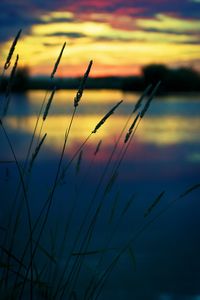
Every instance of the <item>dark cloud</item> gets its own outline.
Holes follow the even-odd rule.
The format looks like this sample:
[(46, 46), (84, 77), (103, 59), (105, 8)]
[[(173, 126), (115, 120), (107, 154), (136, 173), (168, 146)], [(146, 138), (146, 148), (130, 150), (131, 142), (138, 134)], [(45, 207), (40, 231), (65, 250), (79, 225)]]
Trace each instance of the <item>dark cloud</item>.
[(48, 34), (45, 36), (61, 36), (70, 38), (74, 39), (72, 38), (82, 38), (87, 36), (81, 33), (73, 32), (67, 32), (69, 33), (63, 32), (56, 32), (52, 34)]
[(86, 12), (89, 13), (95, 12), (104, 13), (113, 13), (126, 14), (131, 16), (135, 16), (152, 17), (158, 13), (165, 13), (170, 14), (175, 13), (181, 17), (188, 18), (199, 18), (200, 10), (200, 4), (187, 0), (136, 0), (132, 1), (128, 0), (121, 1), (115, 0), (110, 1), (104, 0), (98, 1), (100, 0), (81, 0), (77, 1), (68, 1), (68, 7), (66, 4), (65, 7), (78, 14)]
[(22, 1), (18, 3), (11, 1), (4, 1), (4, 0), (0, 2), (0, 24), (1, 28), (0, 35), (0, 41), (5, 41), (14, 36), (19, 29), (23, 29), (23, 33), (25, 33), (29, 32), (30, 28), (33, 24), (37, 24), (42, 23), (42, 22), (39, 17), (40, 16), (39, 11), (35, 7), (30, 4), (31, 5), (28, 5)]
[[(172, 30), (168, 29), (160, 29), (154, 28), (148, 27), (150, 28), (143, 28), (143, 31), (149, 33), (147, 32), (156, 33), (172, 34), (175, 35), (180, 36), (185, 34), (185, 30), (184, 29), (181, 31), (176, 31), (176, 29)], [(197, 34), (195, 34), (195, 32), (191, 30), (192, 31), (187, 30), (187, 35), (192, 35), (194, 37), (195, 35), (198, 39), (199, 37), (199, 35)]]
[[(56, 11), (70, 11), (74, 13), (76, 18), (83, 19), (90, 18), (90, 14), (95, 13), (102, 13), (111, 14), (113, 16), (127, 15), (136, 18), (140, 17), (147, 18), (152, 18), (158, 13), (178, 16), (179, 18), (198, 19), (200, 14), (200, 4), (187, 0), (136, 0), (132, 1), (128, 0), (114, 0), (110, 1), (106, 0), (79, 0), (75, 1), (69, 0), (29, 0), (31, 1), (23, 0), (0, 0), (0, 24), (1, 28), (0, 37), (0, 41), (4, 41), (15, 35), (19, 28), (22, 28), (24, 33), (28, 32), (33, 24), (42, 23), (40, 16), (46, 13)], [(72, 21), (71, 19), (61, 18), (56, 20), (59, 22), (68, 22)]]

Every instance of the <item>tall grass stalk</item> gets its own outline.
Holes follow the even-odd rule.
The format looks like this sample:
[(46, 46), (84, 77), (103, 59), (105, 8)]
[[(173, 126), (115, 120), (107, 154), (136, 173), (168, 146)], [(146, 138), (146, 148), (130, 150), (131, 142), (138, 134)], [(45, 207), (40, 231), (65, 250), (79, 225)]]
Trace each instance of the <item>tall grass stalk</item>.
[[(72, 125), (77, 108), (82, 96), (85, 85), (86, 80), (89, 75), (90, 70), (92, 65), (92, 61), (90, 61), (89, 65), (85, 73), (81, 82), (83, 82), (80, 86), (74, 101), (74, 110), (68, 127), (65, 132), (64, 142), (63, 145), (58, 165), (57, 170), (52, 189), (45, 204), (45, 208), (47, 203), (47, 207), (43, 222), (40, 229), (35, 245), (35, 247), (32, 254), (32, 259), (33, 259), (36, 253), (41, 237), (48, 219), (49, 214), (51, 206), (53, 201), (53, 197), (58, 183), (59, 178), (64, 155), (67, 142), (68, 138)], [(29, 265), (26, 272), (25, 279), (26, 279), (27, 278), (30, 267), (30, 265)], [(22, 288), (22, 291), (20, 296), (22, 296), (22, 293), (25, 286), (25, 280), (24, 280)], [(39, 221), (39, 219), (37, 219), (34, 228), (36, 227)], [(54, 70), (51, 75), (52, 79), (54, 74), (55, 70)], [(58, 60), (55, 65), (56, 66), (58, 65), (59, 59)], [(42, 212), (44, 207), (43, 205)], [(61, 54), (63, 50), (64, 49), (62, 49)]]
[[(48, 94), (48, 89), (46, 92), (43, 100), (39, 111), (37, 117), (35, 125), (31, 139), (27, 153), (25, 161), (24, 170), (26, 170), (26, 168), (30, 155), (33, 144), (37, 130), (39, 123), (40, 118), (46, 101)], [(50, 83), (52, 84), (54, 78), (57, 70), (63, 53), (66, 45), (66, 42), (65, 42), (62, 47), (62, 48), (54, 65), (50, 78), (51, 82)], [(53, 97), (55, 92), (52, 92), (50, 99), (52, 95), (52, 99)], [(38, 144), (38, 142), (36, 146), (37, 148)], [(41, 130), (40, 128), (40, 132), (41, 134)], [(48, 107), (48, 102), (47, 105)], [(46, 119), (47, 115), (45, 118)], [(44, 118), (43, 121), (44, 123)], [(39, 142), (39, 137), (38, 140)], [(43, 126), (42, 124), (41, 126)]]
[[(92, 233), (94, 232), (95, 224), (96, 224), (98, 215), (99, 215), (102, 208), (103, 207), (104, 199), (107, 193), (111, 188), (117, 178), (118, 174), (118, 170), (121, 164), (127, 150), (133, 137), (138, 126), (140, 122), (140, 121), (146, 112), (160, 84), (160, 81), (153, 90), (143, 109), (141, 113), (142, 117), (139, 113), (136, 117), (129, 130), (129, 135), (131, 135), (131, 137), (126, 145), (125, 149), (124, 149), (119, 160), (117, 160), (116, 166), (111, 176), (109, 181), (106, 186), (103, 197), (99, 203), (92, 218), (91, 222), (89, 226), (86, 234), (83, 240), (82, 246), (80, 248), (79, 252), (87, 252), (90, 242), (92, 238)], [(77, 257), (76, 263), (76, 267), (77, 268), (73, 267), (74, 278), (78, 279), (78, 274), (80, 274), (81, 266), (83, 262), (83, 261), (82, 257)], [(92, 204), (97, 195), (103, 179), (105, 174), (103, 171), (102, 177), (99, 182), (99, 185), (96, 190), (92, 202), (91, 200)], [(141, 98), (136, 104), (132, 114), (136, 111), (136, 109), (140, 107), (143, 97), (141, 101)], [(105, 173), (106, 172), (112, 158), (112, 153), (111, 155), (105, 169)], [(148, 87), (144, 94), (146, 97), (146, 95), (151, 87)], [(137, 122), (138, 118), (139, 120), (137, 124)], [(115, 152), (115, 148), (114, 146), (114, 150)], [(98, 123), (101, 124), (101, 122)], [(135, 130), (134, 128), (135, 125)]]
[[(35, 125), (31, 138), (27, 152), (24, 165), (22, 170), (24, 175), (26, 174), (26, 170), (31, 152), (34, 142), (36, 133), (41, 115), (48, 95), (48, 91), (46, 91), (45, 95), (38, 114), (37, 117)], [(60, 53), (54, 65), (53, 70), (51, 74), (51, 81), (52, 81), (54, 77), (61, 59), (66, 43), (64, 43)], [(21, 258), (23, 262), (23, 260), (24, 258), (30, 242), (31, 241), (30, 238), (29, 238), (23, 253)], [(14, 200), (15, 203), (20, 193), (20, 187), (21, 183), (19, 182)], [(39, 144), (39, 140), (38, 140), (35, 151), (33, 154), (34, 155), (40, 147), (38, 149)], [(20, 274), (20, 269), (19, 267), (17, 274)], [(20, 211), (21, 206), (20, 204), (18, 211)], [(16, 287), (17, 281), (17, 275), (15, 285)], [(30, 167), (29, 170), (28, 174), (30, 174)], [(28, 275), (29, 269), (27, 272), (27, 277)], [(49, 105), (49, 108), (50, 106), (47, 102), (47, 106)], [(33, 229), (34, 231), (34, 227), (33, 225)], [(45, 119), (47, 117), (46, 115)], [(24, 282), (25, 284), (25, 279)]]
[[(99, 129), (106, 121), (115, 111), (122, 102), (122, 100), (121, 100), (108, 111), (104, 116), (97, 124), (94, 129), (85, 141), (87, 141), (92, 134), (96, 133)], [(85, 215), (83, 222), (80, 227), (80, 231), (78, 233), (77, 239), (76, 239), (78, 242), (78, 237), (79, 237), (85, 222), (89, 213), (90, 208), (93, 201), (93, 198), (89, 205), (89, 207)], [(68, 263), (68, 260), (67, 263), (65, 265), (64, 270), (61, 276), (61, 280), (62, 280), (64, 277)], [(60, 280), (60, 284), (58, 286), (54, 295), (54, 297), (56, 297), (60, 287), (61, 283), (61, 281)], [(77, 149), (80, 150), (75, 152), (76, 156), (78, 154), (81, 149)], [(75, 156), (74, 154), (73, 158), (73, 160)], [(67, 166), (68, 168), (69, 164), (69, 162)], [(71, 273), (69, 277), (72, 275)], [(70, 164), (72, 161), (71, 159)]]
[(10, 66), (12, 57), (16, 46), (21, 34), (22, 30), (20, 29), (17, 34), (10, 48), (6, 61), (4, 65), (4, 70), (7, 70), (9, 67)]
[(117, 173), (129, 147), (131, 143), (137, 129), (142, 119), (146, 113), (161, 83), (160, 80), (153, 89), (144, 106), (140, 113), (136, 116), (127, 133), (124, 140), (124, 144), (123, 147), (122, 147), (112, 171), (111, 178)]
[(11, 142), (6, 130), (4, 127), (2, 120), (0, 120), (0, 125), (4, 134), (5, 137), (8, 143), (9, 147), (11, 151), (17, 168), (22, 186), (24, 198), (26, 206), (27, 212), (29, 229), (30, 239), (30, 261), (31, 279), (30, 298), (31, 299), (32, 299), (33, 293), (33, 275), (32, 262), (33, 264), (32, 258), (33, 248), (32, 229), (31, 212), (27, 195), (25, 184), (23, 176), (23, 173), (20, 166), (16, 156), (15, 153), (14, 149)]
[[(2, 120), (4, 119), (6, 115), (8, 110), (11, 97), (12, 87), (13, 83), (13, 79), (14, 79), (18, 63), (19, 56), (17, 54), (16, 59), (14, 65), (10, 74), (10, 75), (6, 89), (5, 96), (5, 103), (2, 103)], [(16, 207), (16, 203), (14, 200), (12, 206), (11, 204), (12, 209), (11, 209), (8, 217), (8, 221), (7, 226), (9, 228), (9, 232), (10, 231), (12, 216), (13, 218), (13, 210), (14, 212)], [(7, 241), (8, 236), (8, 232), (7, 231), (7, 235), (4, 236), (4, 240), (3, 244), (5, 245)], [(16, 228), (16, 226), (13, 231), (13, 233), (15, 232)], [(10, 246), (10, 251), (12, 248), (12, 246)], [(9, 256), (8, 258), (8, 265), (9, 263)], [(22, 181), (20, 180), (19, 180), (20, 182)], [(5, 69), (4, 70), (5, 72)]]
[[(103, 206), (104, 199), (106, 194), (104, 192), (104, 195), (99, 204), (95, 210), (95, 212), (93, 215), (87, 231), (82, 240), (82, 243), (78, 251), (80, 253), (86, 253), (90, 243), (94, 229), (94, 227), (97, 221), (97, 218)], [(74, 280), (73, 286), (72, 283), (71, 282), (72, 288), (75, 285), (81, 269), (81, 265), (83, 264), (84, 257), (82, 256), (77, 256), (77, 258), (73, 266), (68, 279), (64, 285), (63, 288), (62, 297), (64, 294), (64, 292), (69, 283), (70, 279), (73, 283), (73, 279)], [(104, 178), (107, 172), (109, 165), (112, 160), (112, 156), (113, 152), (112, 152), (107, 163), (101, 178), (100, 178), (99, 182), (92, 199), (91, 200), (89, 207), (85, 215), (84, 222), (82, 223), (80, 227), (79, 236), (81, 236), (81, 230), (87, 219), (93, 203), (97, 196)], [(114, 146), (114, 151), (116, 150)]]
[[(118, 146), (122, 136), (132, 116), (137, 110), (140, 106), (144, 98), (145, 98), (152, 86), (153, 85), (149, 85), (145, 90), (142, 95), (138, 100), (135, 105), (133, 110), (127, 119), (124, 126), (121, 131), (119, 135), (111, 153), (107, 162), (104, 170), (98, 184), (93, 197), (90, 203), (89, 208), (85, 216), (85, 219), (81, 227), (82, 228), (86, 221), (88, 217), (88, 215), (92, 207), (92, 205), (100, 189), (104, 179), (107, 173), (109, 167), (111, 163)], [(99, 144), (95, 152), (95, 154), (98, 149), (100, 145)]]
[[(0, 291), (7, 292), (11, 277), (12, 290), (6, 297), (10, 299), (25, 299), (25, 287), (30, 285), (29, 296), (31, 300), (35, 297), (36, 288), (38, 288), (45, 299), (78, 299), (78, 287), (86, 257), (93, 255), (98, 255), (97, 263), (85, 287), (84, 300), (91, 300), (98, 299), (102, 292), (106, 282), (121, 257), (125, 253), (129, 253), (133, 262), (135, 258), (132, 246), (139, 237), (161, 216), (173, 206), (175, 202), (184, 198), (194, 191), (200, 188), (200, 182), (187, 189), (160, 209), (159, 204), (165, 194), (164, 190), (157, 196), (145, 210), (142, 220), (121, 247), (115, 247), (111, 244), (126, 217), (135, 198), (134, 193), (121, 208), (119, 189), (114, 195), (109, 207), (108, 222), (108, 228), (103, 240), (103, 247), (94, 249), (93, 237), (107, 200), (117, 181), (120, 167), (135, 135), (137, 129), (141, 121), (146, 114), (159, 87), (160, 81), (152, 90), (152, 85), (148, 86), (135, 104), (120, 132), (106, 161), (93, 192), (88, 202), (78, 228), (72, 238), (69, 235), (78, 208), (79, 200), (88, 173), (93, 167), (93, 163), (99, 151), (101, 140), (98, 144), (90, 164), (84, 173), (85, 176), (81, 182), (83, 151), (88, 141), (105, 123), (121, 104), (122, 100), (118, 102), (107, 112), (72, 155), (68, 162), (64, 164), (64, 159), (67, 145), (75, 119), (78, 107), (82, 98), (91, 69), (93, 61), (90, 61), (79, 85), (78, 90), (73, 100), (73, 111), (68, 125), (65, 130), (63, 143), (57, 165), (52, 186), (33, 223), (28, 194), (28, 190), (33, 167), (46, 138), (46, 133), (42, 135), (43, 127), (48, 115), (56, 90), (53, 82), (66, 45), (64, 42), (50, 75), (51, 92), (46, 92), (39, 111), (25, 158), (24, 164), (21, 166), (16, 156), (15, 151), (4, 124), (3, 119), (7, 114), (12, 88), (12, 83), (17, 67), (19, 57), (17, 56), (10, 77), (6, 92), (5, 102), (2, 119), (0, 119), (0, 125), (13, 157), (9, 162), (15, 163), (19, 177), (19, 181), (12, 205), (7, 226), (0, 226), (0, 230), (5, 233), (5, 245), (0, 245), (1, 253), (8, 259), (5, 264), (0, 262), (3, 271), (0, 282)], [(62, 184), (69, 168), (77, 157), (75, 172), (75, 182), (73, 198), (66, 198), (72, 201), (64, 228), (61, 239), (57, 240), (56, 236), (59, 234), (58, 222), (54, 230), (50, 227), (50, 250), (43, 243), (42, 238), (46, 232), (49, 217), (57, 188)], [(16, 255), (14, 247), (24, 204), (28, 227), (28, 237), (25, 241), (20, 255)], [(14, 40), (9, 51), (3, 70), (3, 75), (10, 66), (15, 48), (21, 34), (21, 29)], [(36, 254), (44, 255), (47, 261), (38, 267), (36, 258)], [(59, 269), (59, 258), (65, 253), (65, 260), (60, 271)], [(113, 252), (111, 258), (105, 265), (104, 261), (109, 250)], [(122, 138), (124, 134), (124, 139), (121, 145)], [(17, 207), (17, 200), (20, 201)], [(133, 119), (128, 129), (131, 119)], [(133, 114), (140, 112), (135, 116)]]
[[(56, 85), (52, 90), (49, 96), (49, 98), (48, 95), (48, 91), (46, 97), (45, 96), (45, 101), (44, 103), (45, 105), (46, 99), (47, 101), (46, 106), (44, 110), (42, 119), (39, 131), (37, 140), (36, 144), (36, 148), (38, 147), (40, 140), (41, 135), (45, 121), (48, 115), (53, 99), (57, 89)], [(41, 112), (40, 116), (42, 113), (42, 111), (44, 106), (43, 104), (43, 106)], [(46, 98), (47, 98), (48, 96), (48, 101)]]
[[(94, 161), (100, 150), (101, 144), (102, 144), (102, 140), (100, 140), (97, 145), (95, 150), (93, 154), (93, 157), (89, 164), (87, 169), (84, 173), (84, 178), (79, 184), (77, 176), (79, 174), (76, 174), (75, 182), (76, 186), (75, 190), (76, 194), (73, 200), (73, 204), (68, 216), (64, 232), (64, 236), (63, 239), (58, 256), (60, 257), (63, 255), (67, 239), (67, 235), (73, 218), (76, 212), (76, 205), (77, 205), (85, 183), (92, 168)], [(80, 236), (85, 219), (84, 220), (80, 225), (79, 228), (78, 233), (77, 233), (72, 246), (66, 259), (65, 264), (65, 270), (68, 268), (71, 257), (71, 254), (74, 250), (80, 237)], [(55, 279), (54, 282), (56, 281), (56, 270), (55, 270), (53, 278)], [(77, 164), (78, 166), (78, 161)], [(63, 274), (65, 273), (64, 271)]]
[(9, 50), (5, 63), (2, 71), (0, 83), (0, 88), (1, 90), (3, 79), (4, 79), (6, 70), (10, 67), (12, 57), (15, 50), (15, 48), (17, 44), (21, 34), (22, 30), (20, 29), (17, 34), (12, 43)]
[[(24, 176), (27, 175), (26, 172), (27, 167), (31, 152), (34, 142), (36, 133), (41, 115), (48, 95), (48, 91), (46, 91), (45, 94), (44, 98), (42, 103), (38, 114), (37, 117), (35, 125), (31, 138), (28, 148), (27, 153), (25, 158), (25, 162), (22, 169)], [(54, 65), (52, 73), (50, 78), (51, 78), (52, 81), (54, 77), (61, 59), (66, 43), (64, 43), (60, 53)], [(46, 110), (45, 110), (43, 118), (43, 122), (46, 118), (52, 101), (55, 92), (54, 89), (51, 95), (47, 104)], [(13, 206), (12, 204), (13, 208), (15, 204), (19, 195), (21, 188), (21, 183), (20, 180), (16, 191), (16, 193), (13, 202)], [(39, 144), (39, 140), (42, 128), (42, 124), (40, 130), (40, 132), (36, 145), (35, 153), (38, 148)], [(18, 210), (18, 217), (20, 214), (20, 212), (22, 204), (20, 204)], [(24, 258), (25, 254), (26, 251), (25, 251), (22, 256), (22, 260)], [(27, 182), (26, 184), (28, 189), (28, 177), (27, 180), (26, 178)], [(29, 170), (28, 174), (30, 174), (30, 167)], [(15, 230), (12, 232), (14, 233), (17, 231)], [(13, 235), (12, 240), (14, 240), (14, 236)], [(16, 223), (18, 218), (17, 218), (15, 223)], [(44, 115), (45, 117), (45, 119), (44, 120)], [(48, 110), (47, 108), (48, 106)], [(45, 114), (46, 112), (46, 116)]]
[[(48, 95), (48, 91), (46, 91), (45, 95), (43, 100), (39, 111), (37, 117), (35, 125), (31, 138), (27, 152), (24, 165), (23, 168), (23, 173), (26, 174), (26, 170), (31, 152), (34, 142), (36, 133), (39, 123), (40, 118)], [(66, 43), (64, 43), (57, 59), (55, 63), (50, 77), (51, 81), (53, 80), (55, 75), (62, 56)], [(49, 98), (46, 108), (44, 112), (43, 118), (43, 122), (44, 122), (46, 118), (52, 101), (56, 88), (54, 88)], [(33, 154), (38, 152), (37, 151), (40, 147), (37, 146), (41, 145), (39, 141), (39, 136), (36, 144), (36, 148), (34, 153), (33, 153), (32, 157), (35, 155)], [(20, 191), (20, 181), (19, 183), (16, 194), (14, 200), (15, 203), (17, 199)], [(22, 260), (24, 259), (28, 246), (24, 248), (26, 249), (22, 255)], [(32, 161), (31, 165), (31, 169), (32, 167), (33, 161)], [(30, 175), (30, 168), (29, 166), (29, 172), (28, 172)], [(30, 238), (28, 241), (29, 244), (30, 240)], [(21, 206), (20, 204), (19, 211)], [(41, 130), (40, 128), (40, 132), (41, 134)]]
[(11, 93), (12, 89), (13, 79), (14, 79), (17, 67), (19, 58), (19, 55), (17, 54), (15, 62), (10, 75), (8, 83), (6, 90), (5, 97), (5, 103), (3, 108), (2, 117), (3, 119), (6, 116), (8, 109), (10, 101)]
[[(172, 200), (162, 209), (150, 220), (144, 224), (141, 225), (137, 231), (137, 232), (132, 235), (127, 243), (120, 249), (118, 253), (112, 260), (112, 261), (107, 268), (103, 271), (101, 276), (98, 282), (94, 288), (91, 294), (91, 299), (93, 299), (97, 300), (102, 292), (104, 286), (106, 282), (106, 281), (112, 272), (121, 256), (126, 252), (129, 248), (145, 231), (151, 225), (159, 218), (165, 213), (178, 201), (182, 198), (185, 197), (193, 191), (200, 188), (200, 184), (198, 183), (189, 188), (184, 192), (179, 195), (179, 196)], [(160, 195), (162, 194), (162, 196), (164, 195), (162, 192)]]
[[(129, 198), (125, 204), (123, 209), (113, 229), (108, 235), (106, 240), (104, 248), (107, 249), (109, 249), (112, 242), (115, 236), (115, 235), (120, 227), (121, 223), (122, 223), (124, 218), (125, 218), (126, 214), (132, 203), (135, 198), (135, 193), (133, 193), (130, 198)], [(89, 283), (88, 282), (88, 286), (86, 289), (85, 293), (84, 300), (89, 299), (90, 299), (92, 293), (96, 283), (96, 278), (98, 277), (98, 273), (102, 264), (105, 254), (105, 252), (102, 252), (98, 262), (95, 268), (94, 274), (93, 275)], [(117, 207), (113, 206), (113, 210), (114, 209)], [(119, 202), (119, 198), (117, 198), (118, 203)], [(116, 204), (114, 201), (114, 205)], [(112, 215), (111, 215), (112, 217), (114, 216)]]

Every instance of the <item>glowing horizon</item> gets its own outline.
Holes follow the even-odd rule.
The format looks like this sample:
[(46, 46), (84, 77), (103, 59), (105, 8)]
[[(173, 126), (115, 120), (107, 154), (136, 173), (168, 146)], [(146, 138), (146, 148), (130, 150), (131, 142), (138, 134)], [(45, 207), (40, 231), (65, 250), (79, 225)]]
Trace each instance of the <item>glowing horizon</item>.
[[(139, 6), (137, 2), (131, 8), (127, 0), (122, 5), (116, 0), (113, 2), (115, 6), (112, 13), (104, 0), (100, 5), (96, 1), (88, 0), (84, 0), (82, 4), (82, 12), (75, 4), (67, 7), (61, 7), (62, 1), (58, 5), (57, 10), (41, 9), (36, 17), (33, 9), (33, 16), (28, 25), (19, 27), (16, 22), (15, 27), (15, 31), (8, 33), (8, 38), (0, 39), (0, 48), (2, 55), (2, 60), (5, 60), (14, 36), (18, 29), (22, 27), (23, 33), (16, 48), (16, 53), (18, 53), (20, 58), (20, 66), (28, 66), (32, 75), (49, 75), (64, 42), (67, 43), (58, 71), (57, 75), (62, 77), (67, 76), (79, 76), (83, 74), (88, 63), (92, 59), (94, 63), (90, 76), (104, 76), (115, 75), (121, 76), (136, 75), (140, 74), (142, 67), (149, 64), (164, 64), (170, 67), (174, 67), (187, 66), (200, 71), (200, 58), (199, 43), (200, 21), (191, 12), (191, 16), (183, 16), (186, 12), (184, 5), (189, 5), (189, 1), (184, 0), (183, 8), (180, 12), (172, 12), (170, 8), (160, 5), (160, 9), (150, 12), (150, 6)], [(190, 1), (190, 5), (196, 5), (196, 8), (200, 8), (199, 2)], [(5, 30), (9, 24), (4, 23)], [(9, 0), (7, 6), (9, 12)], [(22, 12), (21, 18), (25, 18)], [(155, 4), (156, 0), (151, 0)], [(21, 5), (25, 5), (23, 0)]]

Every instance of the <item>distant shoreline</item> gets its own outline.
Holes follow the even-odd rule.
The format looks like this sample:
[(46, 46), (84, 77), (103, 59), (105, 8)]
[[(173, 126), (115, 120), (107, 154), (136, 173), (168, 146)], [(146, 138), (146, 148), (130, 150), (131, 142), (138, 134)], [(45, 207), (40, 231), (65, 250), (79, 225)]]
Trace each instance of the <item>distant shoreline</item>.
[[(178, 92), (168, 91), (168, 92), (157, 94), (158, 96), (162, 98), (170, 96), (179, 97), (187, 97), (185, 96), (192, 97), (197, 97), (196, 101), (200, 100), (200, 91), (182, 91)], [(128, 91), (130, 90), (123, 90), (115, 88), (110, 89), (108, 88), (86, 88), (85, 90), (93, 91), (110, 90), (117, 90), (122, 92), (123, 93), (131, 93), (141, 95), (141, 94), (143, 90), (139, 91), (140, 90), (133, 91), (135, 90)], [(16, 94), (24, 94), (30, 92), (36, 92), (49, 90), (51, 89), (40, 88), (42, 89), (28, 89), (24, 91), (14, 91), (11, 93)], [(75, 91), (78, 89), (76, 88), (67, 88), (63, 89), (61, 88), (56, 90), (59, 92), (60, 91)], [(0, 91), (0, 95), (4, 95), (4, 91)], [(199, 100), (198, 98), (199, 96)]]
[[(128, 91), (133, 92), (141, 92), (150, 84), (154, 85), (161, 80), (161, 84), (159, 88), (159, 94), (161, 95), (179, 93), (200, 93), (200, 74), (192, 69), (189, 68), (169, 69), (165, 66), (161, 65), (150, 65), (145, 67), (141, 76), (125, 76), (91, 77), (87, 78), (86, 87), (87, 89), (96, 90), (100, 89)], [(67, 78), (63, 78), (59, 77), (51, 79), (50, 77), (46, 76), (31, 77), (27, 69), (22, 68), (17, 71), (11, 83), (9, 77), (0, 78), (1, 83), (0, 87), (1, 91), (5, 91), (9, 85), (10, 90), (14, 92), (24, 92), (28, 90), (50, 90), (55, 88), (59, 90), (74, 89), (78, 89), (81, 81), (81, 77)]]

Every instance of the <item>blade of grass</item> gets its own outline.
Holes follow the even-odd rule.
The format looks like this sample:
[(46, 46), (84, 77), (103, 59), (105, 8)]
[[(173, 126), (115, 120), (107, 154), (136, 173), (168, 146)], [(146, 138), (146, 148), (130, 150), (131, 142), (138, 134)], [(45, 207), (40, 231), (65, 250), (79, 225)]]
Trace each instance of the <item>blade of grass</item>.
[(117, 262), (123, 253), (129, 248), (131, 244), (137, 240), (144, 231), (167, 211), (168, 211), (171, 207), (175, 203), (181, 198), (187, 195), (196, 189), (200, 188), (200, 184), (195, 184), (180, 195), (176, 198), (170, 201), (157, 215), (145, 224), (141, 226), (137, 232), (130, 238), (127, 244), (123, 247), (122, 248), (104, 272), (101, 277), (98, 284), (95, 288), (94, 290), (97, 294), (96, 297), (91, 298), (93, 299), (97, 299), (100, 295), (107, 279), (110, 274), (114, 268)]
[[(68, 138), (72, 125), (75, 115), (78, 106), (76, 101), (75, 103), (74, 101), (74, 109), (68, 128), (66, 129), (64, 141), (60, 157), (56, 174), (52, 189), (50, 193), (46, 202), (45, 203), (45, 208), (47, 204), (47, 209), (44, 218), (44, 220), (41, 226), (36, 243), (35, 247), (33, 251), (32, 257), (34, 257), (36, 253), (37, 249), (39, 243), (46, 224), (47, 222), (51, 206), (53, 201), (53, 197), (57, 186), (58, 184), (60, 173), (62, 163)], [(84, 83), (87, 78), (92, 64), (91, 65), (91, 61), (87, 69), (86, 73), (83, 78), (83, 81)], [(81, 87), (82, 89), (81, 97), (79, 94), (78, 101), (79, 102), (82, 96), (83, 92), (84, 85)], [(19, 297), (22, 297), (23, 289), (24, 291), (25, 282), (26, 281), (23, 282), (22, 291)], [(28, 269), (25, 277), (25, 279), (27, 275), (30, 267), (30, 265), (29, 264)], [(36, 227), (38, 223), (38, 218), (36, 222)], [(91, 135), (89, 135), (88, 140), (90, 136)], [(53, 71), (52, 75), (54, 73)], [(80, 93), (80, 91), (77, 92)], [(86, 138), (86, 140), (85, 143), (87, 140)], [(43, 207), (42, 210), (43, 212)]]
[(12, 57), (16, 46), (22, 31), (21, 29), (20, 29), (17, 34), (10, 48), (6, 61), (4, 65), (4, 70), (7, 70), (9, 67), (10, 66)]
[(2, 129), (9, 146), (16, 164), (16, 165), (19, 175), (23, 190), (24, 198), (26, 206), (27, 212), (28, 221), (30, 236), (30, 260), (31, 278), (31, 282), (30, 295), (30, 299), (32, 299), (33, 293), (33, 283), (32, 262), (32, 254), (33, 250), (32, 237), (32, 228), (31, 217), (31, 213), (28, 199), (26, 189), (22, 171), (16, 156), (11, 142), (7, 133), (4, 127), (2, 120), (0, 120), (0, 125)]

